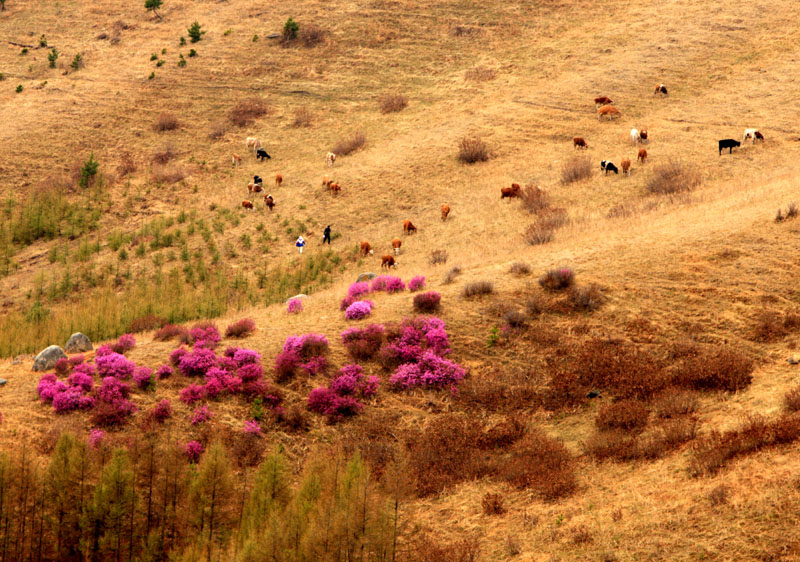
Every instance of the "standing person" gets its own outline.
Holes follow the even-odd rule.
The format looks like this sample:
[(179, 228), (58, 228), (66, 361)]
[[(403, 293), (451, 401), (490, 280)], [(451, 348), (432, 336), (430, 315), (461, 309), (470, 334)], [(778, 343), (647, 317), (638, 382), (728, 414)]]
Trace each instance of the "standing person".
[(324, 230), (324, 234), (322, 243), (324, 244), (326, 241), (330, 246), (331, 240), (331, 225), (328, 225)]
[(306, 243), (303, 237), (299, 236), (297, 240), (295, 246), (299, 248), (299, 253), (301, 254), (303, 253), (303, 249)]

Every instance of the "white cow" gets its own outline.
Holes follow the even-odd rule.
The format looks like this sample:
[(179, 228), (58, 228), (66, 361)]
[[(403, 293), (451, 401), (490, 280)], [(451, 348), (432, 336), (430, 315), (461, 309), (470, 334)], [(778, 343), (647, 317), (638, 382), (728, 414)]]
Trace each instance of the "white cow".
[(333, 152), (328, 152), (326, 156), (326, 161), (328, 165), (332, 167), (334, 165), (336, 158), (336, 154), (332, 153)]
[(246, 146), (249, 148), (253, 147), (253, 152), (256, 153), (258, 149), (263, 148), (259, 139), (254, 137), (247, 137), (246, 140)]
[(744, 130), (743, 141), (742, 140), (743, 145), (745, 140), (751, 139), (754, 145), (757, 138), (763, 139), (763, 134), (762, 136), (758, 129), (752, 128), (748, 128)]
[(636, 128), (632, 128), (634, 129), (631, 129), (630, 136), (632, 144), (636, 144), (641, 141), (641, 137), (639, 132)]

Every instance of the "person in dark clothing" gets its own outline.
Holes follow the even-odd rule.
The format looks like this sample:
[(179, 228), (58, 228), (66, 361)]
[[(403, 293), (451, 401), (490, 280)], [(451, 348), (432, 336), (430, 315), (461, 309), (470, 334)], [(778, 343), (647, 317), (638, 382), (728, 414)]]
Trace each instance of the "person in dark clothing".
[(324, 230), (323, 241), (322, 240), (323, 245), (327, 240), (327, 242), (330, 246), (331, 240), (331, 225), (328, 225)]

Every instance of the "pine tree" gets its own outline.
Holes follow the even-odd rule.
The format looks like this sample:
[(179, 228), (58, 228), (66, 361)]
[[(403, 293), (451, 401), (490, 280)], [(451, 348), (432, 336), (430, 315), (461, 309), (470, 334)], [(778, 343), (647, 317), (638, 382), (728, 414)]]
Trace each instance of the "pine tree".
[(109, 462), (103, 470), (100, 481), (95, 490), (92, 512), (92, 517), (95, 528), (95, 533), (92, 549), (93, 559), (112, 559), (119, 562), (125, 549), (124, 540), (127, 535), (127, 528), (133, 508), (134, 476), (129, 455), (125, 449), (115, 449)]
[(199, 538), (207, 552), (207, 561), (211, 561), (215, 543), (223, 542), (229, 530), (232, 520), (230, 508), (233, 486), (230, 461), (226, 449), (220, 442), (216, 440), (208, 449), (201, 460), (196, 477), (192, 483), (191, 492), (191, 511)]
[(56, 555), (62, 559), (73, 559), (79, 552), (82, 535), (87, 480), (88, 460), (86, 445), (71, 434), (65, 432), (58, 440), (47, 470), (48, 506), (51, 513), (51, 523), (55, 540)]

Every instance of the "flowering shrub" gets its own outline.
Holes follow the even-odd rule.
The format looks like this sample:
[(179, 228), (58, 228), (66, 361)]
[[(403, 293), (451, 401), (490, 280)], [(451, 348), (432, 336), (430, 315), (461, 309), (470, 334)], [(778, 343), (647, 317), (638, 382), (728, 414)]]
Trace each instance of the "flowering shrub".
[(301, 336), (290, 336), (286, 339), (283, 350), (285, 351), (292, 350), (298, 351), (302, 359), (308, 359), (315, 356), (322, 355), (328, 351), (329, 344), (325, 334), (308, 333)]
[(187, 349), (183, 347), (179, 347), (173, 351), (170, 355), (170, 363), (174, 366), (178, 367), (180, 363), (181, 358), (185, 355), (189, 353)]
[(187, 353), (181, 356), (179, 362), (178, 366), (182, 374), (186, 376), (204, 376), (208, 370), (216, 364), (217, 357), (212, 349), (196, 348), (191, 353)]
[(388, 293), (393, 293), (405, 290), (406, 286), (404, 282), (399, 277), (384, 275), (373, 279), (371, 289), (376, 292), (380, 291), (384, 291)]
[(95, 362), (100, 376), (105, 377), (110, 376), (121, 379), (125, 379), (132, 376), (136, 367), (135, 363), (129, 360), (123, 355), (112, 351), (111, 353), (96, 358)]
[(136, 343), (135, 337), (131, 334), (122, 334), (115, 343), (110, 346), (113, 352), (120, 354), (123, 354), (135, 347)]
[(104, 431), (100, 429), (92, 429), (89, 434), (89, 443), (92, 448), (98, 448), (102, 443), (106, 435)]
[(388, 381), (398, 389), (407, 389), (421, 386), (428, 388), (446, 388), (455, 389), (458, 383), (466, 374), (465, 370), (456, 363), (442, 358), (431, 351), (425, 351), (418, 363), (406, 363), (399, 366)]
[(80, 388), (74, 387), (63, 392), (57, 393), (53, 398), (53, 406), (56, 413), (63, 413), (78, 409), (89, 409), (93, 407), (95, 403), (95, 399), (90, 396), (85, 396)]
[(139, 366), (136, 370), (133, 377), (135, 382), (140, 389), (146, 390), (150, 389), (151, 390), (155, 388), (155, 379), (153, 375), (153, 371), (151, 368), (144, 366)]
[(347, 297), (357, 300), (362, 296), (367, 294), (371, 291), (369, 282), (357, 282), (350, 285), (348, 289)]
[(340, 301), (340, 309), (341, 311), (345, 311), (350, 305), (357, 301), (358, 300), (354, 297), (347, 296)]
[(218, 357), (216, 363), (217, 367), (231, 373), (235, 372), (239, 366), (233, 357), (224, 357)]
[(92, 377), (96, 375), (97, 371), (95, 365), (87, 363), (79, 363), (73, 367), (72, 372), (73, 374), (78, 373), (84, 374)]
[(110, 346), (106, 345), (99, 345), (95, 352), (95, 360), (100, 357), (102, 357), (114, 353)]
[(83, 392), (90, 392), (92, 389), (94, 384), (94, 380), (91, 375), (89, 375), (83, 372), (74, 372), (68, 377), (67, 382), (69, 386), (74, 387), (80, 388)]
[(188, 405), (190, 405), (197, 401), (202, 400), (206, 394), (206, 388), (202, 385), (192, 384), (182, 389), (179, 393), (179, 399)]
[(255, 420), (248, 421), (244, 423), (243, 432), (247, 434), (256, 435), (260, 435), (262, 430), (260, 425), (258, 421), (254, 419)]
[(78, 354), (69, 358), (69, 362), (72, 367), (74, 367), (85, 362), (85, 356), (82, 354)]
[(69, 361), (66, 357), (62, 357), (57, 360), (54, 366), (55, 373), (59, 376), (63, 376), (67, 375), (70, 371), (72, 366)]
[(408, 285), (408, 289), (413, 292), (417, 291), (421, 289), (425, 286), (426, 282), (426, 278), (423, 276), (414, 276), (409, 280)]
[(302, 361), (299, 352), (294, 350), (284, 350), (276, 356), (274, 364), (275, 380), (279, 383), (285, 382), (294, 376)]
[(186, 443), (184, 449), (187, 456), (190, 462), (195, 463), (197, 462), (204, 451), (204, 447), (199, 441), (193, 440)]
[(289, 299), (287, 306), (287, 313), (292, 314), (298, 314), (304, 310), (303, 302), (299, 299)]
[(286, 338), (282, 352), (277, 355), (274, 364), (275, 378), (276, 382), (284, 382), (296, 374), (297, 369), (302, 368), (310, 374), (315, 375), (327, 369), (327, 361), (323, 355), (328, 351), (328, 339), (322, 334), (315, 334), (311, 333), (300, 336), (290, 336)]
[(162, 423), (171, 416), (172, 412), (171, 402), (167, 399), (163, 399), (154, 407), (150, 414), (153, 420), (158, 423)]
[(58, 380), (54, 374), (50, 373), (42, 376), (38, 385), (37, 386), (37, 391), (43, 403), (50, 403), (57, 394), (64, 392), (68, 389), (67, 385), (63, 382)]
[(221, 339), (220, 333), (214, 324), (209, 322), (203, 322), (194, 325), (190, 331), (190, 337), (195, 349), (203, 348), (210, 349), (214, 349), (219, 343)]
[(225, 335), (228, 338), (243, 338), (252, 334), (256, 330), (255, 320), (248, 318), (244, 318), (230, 325), (226, 328)]
[(413, 306), (415, 311), (423, 313), (431, 313), (437, 311), (439, 307), (441, 299), (441, 295), (437, 292), (433, 291), (422, 293), (415, 295), (413, 302)]
[(100, 400), (93, 409), (92, 418), (92, 422), (96, 425), (105, 426), (107, 427), (124, 425), (128, 419), (136, 410), (136, 406), (127, 399), (121, 398), (110, 402), (108, 401)]
[(130, 393), (130, 385), (126, 383), (122, 383), (117, 379), (111, 376), (103, 378), (98, 392), (98, 396), (101, 401), (112, 403), (119, 400), (126, 399)]
[(191, 421), (191, 425), (197, 425), (205, 422), (211, 419), (212, 415), (207, 405), (202, 405), (195, 409)]
[(345, 309), (345, 318), (349, 320), (359, 320), (368, 317), (371, 313), (374, 303), (368, 300), (356, 301)]
[(256, 364), (260, 363), (261, 359), (261, 355), (257, 351), (248, 349), (237, 349), (233, 355), (233, 359), (239, 367), (248, 364)]
[(168, 365), (165, 364), (160, 366), (156, 372), (157, 379), (163, 379), (171, 377), (173, 373), (173, 369)]
[(321, 373), (325, 372), (328, 366), (328, 362), (326, 356), (315, 356), (300, 365), (300, 367), (306, 371), (310, 376), (315, 376)]
[(356, 327), (350, 328), (341, 333), (342, 342), (350, 355), (356, 359), (368, 359), (374, 356), (379, 350), (383, 340), (384, 329), (382, 325), (376, 324), (371, 324), (363, 328)]
[(328, 419), (329, 423), (334, 423), (345, 417), (356, 415), (360, 411), (363, 406), (353, 396), (340, 396), (333, 390), (329, 388), (319, 387), (312, 390), (308, 397), (307, 406), (309, 410), (326, 415)]
[(239, 368), (238, 375), (243, 383), (257, 381), (262, 379), (263, 375), (263, 369), (260, 363), (248, 363)]

